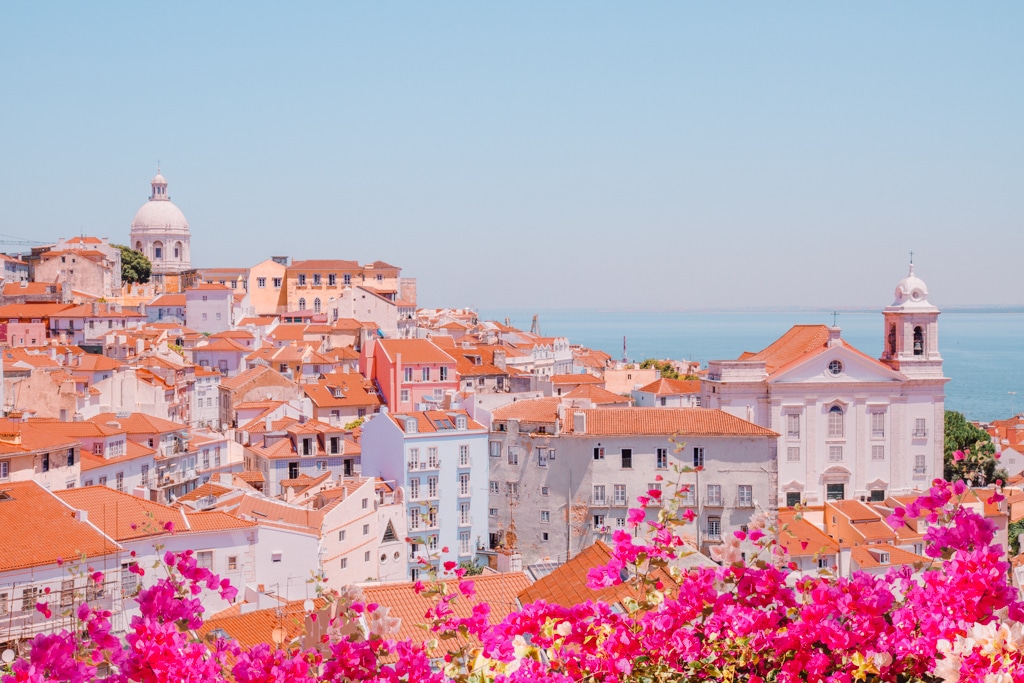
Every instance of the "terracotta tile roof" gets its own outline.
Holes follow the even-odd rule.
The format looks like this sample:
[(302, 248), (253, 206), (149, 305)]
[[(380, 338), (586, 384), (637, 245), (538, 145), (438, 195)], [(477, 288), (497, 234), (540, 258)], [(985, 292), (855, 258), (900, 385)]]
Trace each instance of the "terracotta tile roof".
[(315, 383), (309, 383), (302, 386), (304, 392), (318, 408), (365, 407), (377, 408), (382, 405), (382, 401), (375, 393), (371, 393), (373, 384), (357, 373), (332, 373)]
[[(470, 418), (465, 410), (455, 410), (449, 411), (433, 410), (426, 411), (399, 413), (387, 413), (383, 415), (391, 420), (404, 431), (407, 418), (414, 418), (417, 422), (417, 429), (419, 433), (429, 433), (455, 431), (456, 415), (464, 415), (467, 420), (467, 430), (484, 430), (483, 426)], [(374, 418), (379, 419), (380, 415)]]
[(193, 353), (208, 352), (239, 352), (248, 353), (249, 349), (244, 345), (230, 338), (213, 338), (212, 336), (208, 342), (196, 345), (193, 349)]
[(234, 473), (234, 476), (248, 483), (264, 483), (266, 480), (261, 470), (245, 470), (243, 471)]
[(555, 385), (564, 384), (585, 384), (604, 385), (604, 380), (589, 374), (582, 373), (580, 374), (561, 374), (551, 375), (549, 379), (551, 383)]
[(56, 297), (60, 292), (60, 288), (51, 283), (37, 282), (25, 282), (23, 287), (21, 282), (10, 282), (3, 285), (2, 293), (4, 297), (15, 297), (21, 295), (26, 295), (37, 296), (45, 294), (51, 294)]
[[(548, 603), (571, 607), (588, 601), (601, 601), (610, 604), (620, 603), (628, 597), (637, 598), (640, 594), (635, 588), (625, 583), (596, 590), (590, 589), (587, 585), (587, 574), (591, 568), (608, 565), (611, 558), (610, 548), (603, 542), (598, 540), (567, 562), (518, 593), (519, 600), (525, 605), (541, 600)], [(677, 586), (667, 573), (661, 570), (657, 570), (668, 591)]]
[(431, 341), (424, 339), (384, 339), (378, 341), (377, 344), (391, 361), (395, 362), (398, 355), (401, 355), (402, 364), (455, 364), (455, 359)]
[(288, 504), (284, 502), (255, 495), (246, 494), (242, 496), (232, 514), (240, 519), (260, 523), (267, 522), (299, 529), (319, 536), (321, 529), (324, 512), (327, 508), (316, 510)]
[(168, 293), (159, 296), (151, 301), (148, 305), (150, 307), (164, 307), (162, 308), (173, 307), (184, 308), (186, 305), (186, 296), (182, 293)]
[(250, 528), (257, 526), (255, 522), (244, 520), (230, 514), (219, 511), (209, 511), (185, 512), (189, 531), (198, 533)]
[(54, 494), (73, 508), (88, 511), (89, 521), (109, 536), (120, 542), (136, 539), (165, 535), (171, 532), (164, 526), (170, 521), (175, 532), (186, 531), (185, 521), (179, 510), (118, 491), (106, 486), (90, 486), (59, 491)]
[(530, 399), (518, 401), (499, 407), (492, 412), (492, 421), (503, 421), (511, 419), (517, 419), (523, 422), (540, 423), (556, 423), (558, 416), (558, 407), (561, 401), (558, 397)]
[[(79, 445), (78, 439), (55, 430), (50, 430), (50, 423), (31, 422), (18, 422), (8, 419), (0, 419), (0, 435), (18, 438), (0, 441), (0, 453), (7, 454), (14, 454), (59, 448), (70, 448)], [(21, 441), (16, 444), (12, 441)]]
[(90, 558), (113, 553), (120, 550), (115, 542), (105, 537), (91, 525), (76, 520), (74, 511), (52, 494), (33, 481), (3, 483), (0, 488), (5, 497), (0, 500), (0, 523), (7, 537), (17, 541), (6, 543), (0, 557), (0, 572), (53, 564), (59, 559), (73, 560), (83, 553)]
[[(273, 650), (277, 645), (273, 639), (274, 631), (279, 628), (284, 631), (284, 646), (289, 645), (304, 633), (306, 618), (303, 599), (286, 603), (282, 608), (271, 608), (241, 613), (239, 604), (212, 616), (196, 631), (202, 640), (214, 630), (222, 630), (246, 650), (260, 644), (268, 644)], [(322, 607), (325, 601), (319, 597), (316, 602), (318, 607)]]
[(658, 396), (690, 394), (700, 394), (700, 380), (676, 380), (665, 378), (659, 378), (659, 379), (641, 388), (640, 391), (647, 393), (652, 393)]
[(113, 304), (101, 303), (97, 305), (97, 312), (93, 313), (92, 304), (83, 304), (62, 310), (49, 316), (52, 318), (90, 318), (94, 317), (111, 318), (138, 318), (145, 319), (146, 316), (135, 311), (118, 307), (116, 309)]
[(150, 457), (155, 455), (156, 451), (146, 446), (135, 442), (130, 439), (126, 441), (125, 454), (120, 456), (106, 458), (102, 456), (93, 454), (84, 450), (80, 452), (81, 460), (80, 468), (83, 473), (114, 464), (134, 460), (140, 458)]
[[(861, 569), (920, 564), (924, 565), (932, 562), (929, 558), (901, 549), (889, 544), (873, 544), (866, 546), (858, 546), (851, 549), (851, 559), (858, 564)], [(889, 554), (889, 563), (883, 563), (871, 552), (885, 552)]]
[(190, 492), (177, 497), (176, 501), (195, 501), (208, 496), (219, 497), (235, 490), (234, 489), (210, 482), (208, 482), (199, 486)]
[(25, 304), (9, 304), (0, 306), (0, 319), (6, 320), (15, 318), (20, 319), (47, 318), (52, 317), (58, 313), (68, 310), (74, 307), (73, 305), (56, 303), (29, 303)]
[(825, 325), (795, 325), (781, 337), (764, 349), (756, 353), (745, 352), (740, 359), (744, 360), (765, 361), (768, 374), (773, 374), (781, 367), (809, 353), (820, 349), (826, 346), (828, 340), (829, 328)]
[(778, 536), (779, 544), (785, 548), (789, 557), (810, 557), (820, 554), (833, 554), (838, 553), (839, 549), (838, 543), (817, 526), (801, 516), (796, 511), (789, 509), (779, 510), (779, 526), (780, 530)]
[[(424, 643), (434, 637), (433, 633), (423, 628), (426, 613), (433, 603), (429, 597), (416, 594), (411, 583), (403, 582), (383, 585), (365, 586), (363, 590), (366, 602), (388, 607), (390, 616), (400, 618), (400, 623), (396, 639)], [(524, 573), (506, 573), (471, 577), (477, 594), (471, 601), (461, 596), (450, 604), (456, 616), (469, 617), (474, 604), (485, 603), (490, 606), (489, 624), (497, 624), (511, 613), (519, 609), (518, 595), (529, 587), (529, 579)], [(431, 652), (431, 656), (440, 656), (451, 646), (458, 646), (466, 642), (460, 635)], [(448, 590), (458, 592), (458, 581), (445, 581)]]
[(195, 290), (208, 291), (214, 290), (221, 291), (231, 291), (228, 286), (212, 282), (202, 282), (185, 291), (197, 291)]
[(596, 405), (609, 405), (630, 406), (632, 402), (631, 398), (625, 397), (614, 393), (599, 386), (585, 384), (576, 387), (571, 391), (563, 395), (562, 398), (571, 399), (585, 399), (590, 401)]
[(246, 384), (256, 379), (265, 373), (275, 373), (283, 379), (287, 379), (273, 369), (266, 366), (258, 366), (244, 371), (233, 377), (226, 378), (221, 381), (220, 386), (232, 391), (238, 390)]
[(130, 434), (158, 434), (183, 431), (187, 429), (186, 426), (140, 412), (133, 412), (127, 417), (119, 417), (116, 412), (100, 413), (89, 419), (90, 422), (112, 426), (108, 423), (117, 422), (119, 428)]
[[(574, 410), (576, 414), (583, 413), (586, 417), (586, 435), (670, 435), (771, 437), (778, 438), (777, 433), (716, 409), (698, 408), (666, 408), (640, 407), (618, 408), (611, 407), (585, 410)], [(567, 419), (567, 428), (573, 427), (572, 421)]]

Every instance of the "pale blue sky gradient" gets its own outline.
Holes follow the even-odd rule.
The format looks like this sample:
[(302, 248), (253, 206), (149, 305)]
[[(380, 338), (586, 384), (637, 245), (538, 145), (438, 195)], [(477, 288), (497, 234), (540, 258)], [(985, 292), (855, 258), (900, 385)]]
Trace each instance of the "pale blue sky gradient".
[(1024, 304), (1019, 274), (1024, 233), (1024, 3), (709, 3), (125, 3), (4, 3), (0, 8), (0, 233), (44, 240), (86, 232), (124, 242), (160, 158), (173, 200), (189, 217), (196, 266), (249, 266), (273, 254), (389, 261), (419, 279), (421, 305), (489, 308), (695, 308), (747, 306), (884, 306), (912, 250), (937, 305)]

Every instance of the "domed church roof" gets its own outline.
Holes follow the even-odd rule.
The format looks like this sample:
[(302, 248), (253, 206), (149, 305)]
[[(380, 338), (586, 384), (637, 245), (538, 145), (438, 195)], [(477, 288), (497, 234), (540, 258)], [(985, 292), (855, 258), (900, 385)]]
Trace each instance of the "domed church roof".
[(159, 170), (151, 182), (152, 193), (148, 202), (141, 207), (136, 214), (131, 225), (133, 235), (139, 231), (154, 230), (162, 233), (171, 232), (178, 232), (187, 233), (189, 228), (188, 223), (183, 213), (170, 199), (167, 193), (167, 181)]
[(927, 286), (924, 281), (914, 274), (913, 264), (910, 264), (908, 275), (897, 284), (893, 306), (919, 306), (926, 307), (931, 305), (927, 302), (928, 293)]

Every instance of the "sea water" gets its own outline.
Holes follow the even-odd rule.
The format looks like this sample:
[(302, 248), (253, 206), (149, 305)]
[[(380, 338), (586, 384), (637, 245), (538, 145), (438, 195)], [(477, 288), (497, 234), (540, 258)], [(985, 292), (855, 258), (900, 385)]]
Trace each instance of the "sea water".
[[(506, 320), (520, 329), (529, 330), (535, 313), (545, 336), (566, 336), (571, 343), (605, 351), (615, 359), (623, 358), (624, 337), (627, 358), (633, 361), (649, 358), (698, 360), (704, 367), (712, 359), (736, 359), (743, 351), (759, 352), (796, 324), (835, 324), (842, 329), (842, 339), (873, 358), (880, 357), (885, 332), (881, 310), (845, 310), (837, 312), (801, 309), (762, 311), (638, 311), (576, 310), (480, 310), (481, 319)], [(1024, 409), (1024, 309), (963, 308), (943, 311), (939, 319), (939, 347), (945, 376), (951, 379), (946, 386), (946, 408), (964, 413), (969, 419), (986, 421), (1005, 418)]]

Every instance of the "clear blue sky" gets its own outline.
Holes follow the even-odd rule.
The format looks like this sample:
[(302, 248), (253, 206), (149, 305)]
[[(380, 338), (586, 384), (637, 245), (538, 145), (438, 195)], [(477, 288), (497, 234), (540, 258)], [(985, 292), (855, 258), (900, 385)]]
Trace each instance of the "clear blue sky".
[(249, 266), (275, 254), (389, 261), (419, 279), (421, 305), (538, 308), (570, 307), (879, 306), (888, 304), (911, 250), (936, 304), (1024, 304), (1019, 272), (1024, 234), (1024, 4), (1018, 2), (678, 3), (396, 3), (124, 2), (0, 4), (0, 233), (38, 239), (86, 233), (124, 242), (159, 158), (173, 199), (189, 218), (196, 266)]

